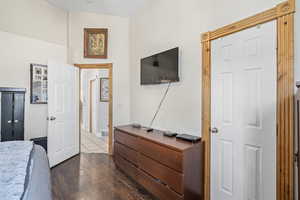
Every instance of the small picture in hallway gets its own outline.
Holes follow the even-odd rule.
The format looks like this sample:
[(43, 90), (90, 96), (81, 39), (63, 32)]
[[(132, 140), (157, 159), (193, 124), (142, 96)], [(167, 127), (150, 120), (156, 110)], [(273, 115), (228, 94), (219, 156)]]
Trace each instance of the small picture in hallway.
[(47, 104), (48, 100), (48, 94), (47, 87), (48, 81), (47, 70), (47, 66), (45, 65), (35, 64), (31, 64), (31, 104)]
[(109, 100), (109, 79), (107, 78), (100, 78), (100, 102), (108, 102)]
[(107, 58), (107, 37), (108, 29), (84, 29), (84, 57), (87, 58)]

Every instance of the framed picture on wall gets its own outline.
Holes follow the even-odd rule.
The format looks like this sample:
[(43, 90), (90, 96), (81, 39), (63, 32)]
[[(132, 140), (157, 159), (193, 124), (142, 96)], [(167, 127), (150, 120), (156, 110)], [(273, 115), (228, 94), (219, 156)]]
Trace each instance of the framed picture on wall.
[(85, 29), (84, 30), (84, 57), (87, 58), (102, 58), (106, 59), (107, 57), (107, 53), (108, 33), (108, 29), (99, 29), (87, 28)]
[(109, 78), (100, 78), (100, 102), (108, 102), (109, 100)]
[(31, 86), (30, 91), (31, 91), (31, 95), (30, 100), (31, 98), (31, 104), (47, 104), (48, 100), (48, 70), (47, 65), (34, 64), (30, 64), (30, 77), (31, 81), (30, 86)]

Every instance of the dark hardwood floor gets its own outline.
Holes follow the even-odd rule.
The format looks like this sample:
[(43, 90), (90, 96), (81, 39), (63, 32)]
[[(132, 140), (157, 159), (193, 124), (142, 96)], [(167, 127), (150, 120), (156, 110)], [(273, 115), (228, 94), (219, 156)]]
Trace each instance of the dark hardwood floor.
[(53, 198), (55, 200), (152, 200), (156, 199), (135, 183), (116, 168), (112, 158), (106, 154), (87, 154), (83, 153), (55, 167), (51, 171)]

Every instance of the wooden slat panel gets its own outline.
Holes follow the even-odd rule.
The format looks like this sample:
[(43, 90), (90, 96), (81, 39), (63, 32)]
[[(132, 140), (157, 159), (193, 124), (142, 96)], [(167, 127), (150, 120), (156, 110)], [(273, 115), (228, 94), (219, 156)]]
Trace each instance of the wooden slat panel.
[[(205, 189), (204, 195), (205, 199), (209, 200), (210, 198), (210, 135), (211, 113), (211, 43), (210, 41), (206, 41), (202, 43), (202, 138), (204, 142), (205, 148), (205, 154), (204, 158), (205, 160), (204, 179), (205, 177), (204, 184), (204, 191)], [(203, 37), (207, 37), (207, 33), (206, 35), (203, 35)]]
[(294, 76), (293, 78), (294, 70), (294, 18), (293, 14), (291, 14), (278, 18), (278, 65), (277, 100), (277, 127), (278, 125), (277, 134), (277, 200), (293, 200), (293, 149), (294, 117), (294, 103), (293, 99), (294, 89)]
[(173, 169), (179, 172), (183, 172), (183, 157), (182, 153), (173, 150), (149, 141), (144, 139), (140, 139), (139, 143), (140, 145), (139, 152), (151, 158), (156, 161), (165, 165), (168, 167)]
[(114, 145), (114, 149), (115, 153), (121, 155), (122, 157), (136, 165), (138, 164), (138, 152), (125, 146), (126, 145), (123, 145), (117, 142), (115, 142)]
[(183, 140), (178, 140), (174, 137), (165, 137), (163, 134), (164, 132), (160, 130), (154, 129), (153, 131), (149, 132), (144, 128), (135, 128), (131, 125), (122, 125), (124, 126), (119, 126), (115, 127), (115, 129), (129, 135), (137, 137), (151, 142), (175, 151), (179, 152), (183, 152), (191, 148), (193, 148), (191, 143)]
[(162, 184), (157, 180), (154, 179), (150, 176), (140, 170), (139, 169), (138, 179), (138, 183), (145, 187), (148, 191), (161, 200), (183, 200), (183, 196), (182, 196), (171, 190), (166, 186)]
[(138, 143), (139, 138), (136, 137), (128, 134), (126, 133), (120, 132), (122, 131), (115, 130), (114, 134), (115, 140), (119, 143), (131, 148), (135, 150), (138, 150), (139, 142)]
[(126, 160), (122, 158), (119, 154), (114, 154), (114, 159), (115, 163), (119, 169), (123, 171), (126, 174), (135, 180), (138, 178), (139, 173), (137, 168), (132, 164)]
[[(203, 200), (204, 198), (204, 163), (205, 165), (204, 156), (204, 143), (202, 142), (198, 144), (196, 144), (195, 148), (192, 149), (188, 151), (184, 152), (184, 172), (183, 170), (184, 178), (184, 198), (187, 199), (194, 199), (199, 200), (199, 199)], [(200, 169), (198, 170), (190, 170), (191, 168), (196, 169)]]
[(152, 176), (160, 180), (166, 184), (178, 193), (183, 194), (183, 174), (177, 172), (147, 157), (140, 154), (139, 157), (139, 168), (146, 172)]

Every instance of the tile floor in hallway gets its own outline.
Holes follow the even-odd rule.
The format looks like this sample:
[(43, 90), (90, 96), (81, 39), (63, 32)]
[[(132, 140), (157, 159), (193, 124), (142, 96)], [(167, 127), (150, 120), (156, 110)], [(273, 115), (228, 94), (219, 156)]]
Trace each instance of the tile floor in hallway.
[(81, 152), (84, 153), (108, 153), (108, 136), (97, 137), (95, 134), (82, 130), (81, 133)]

